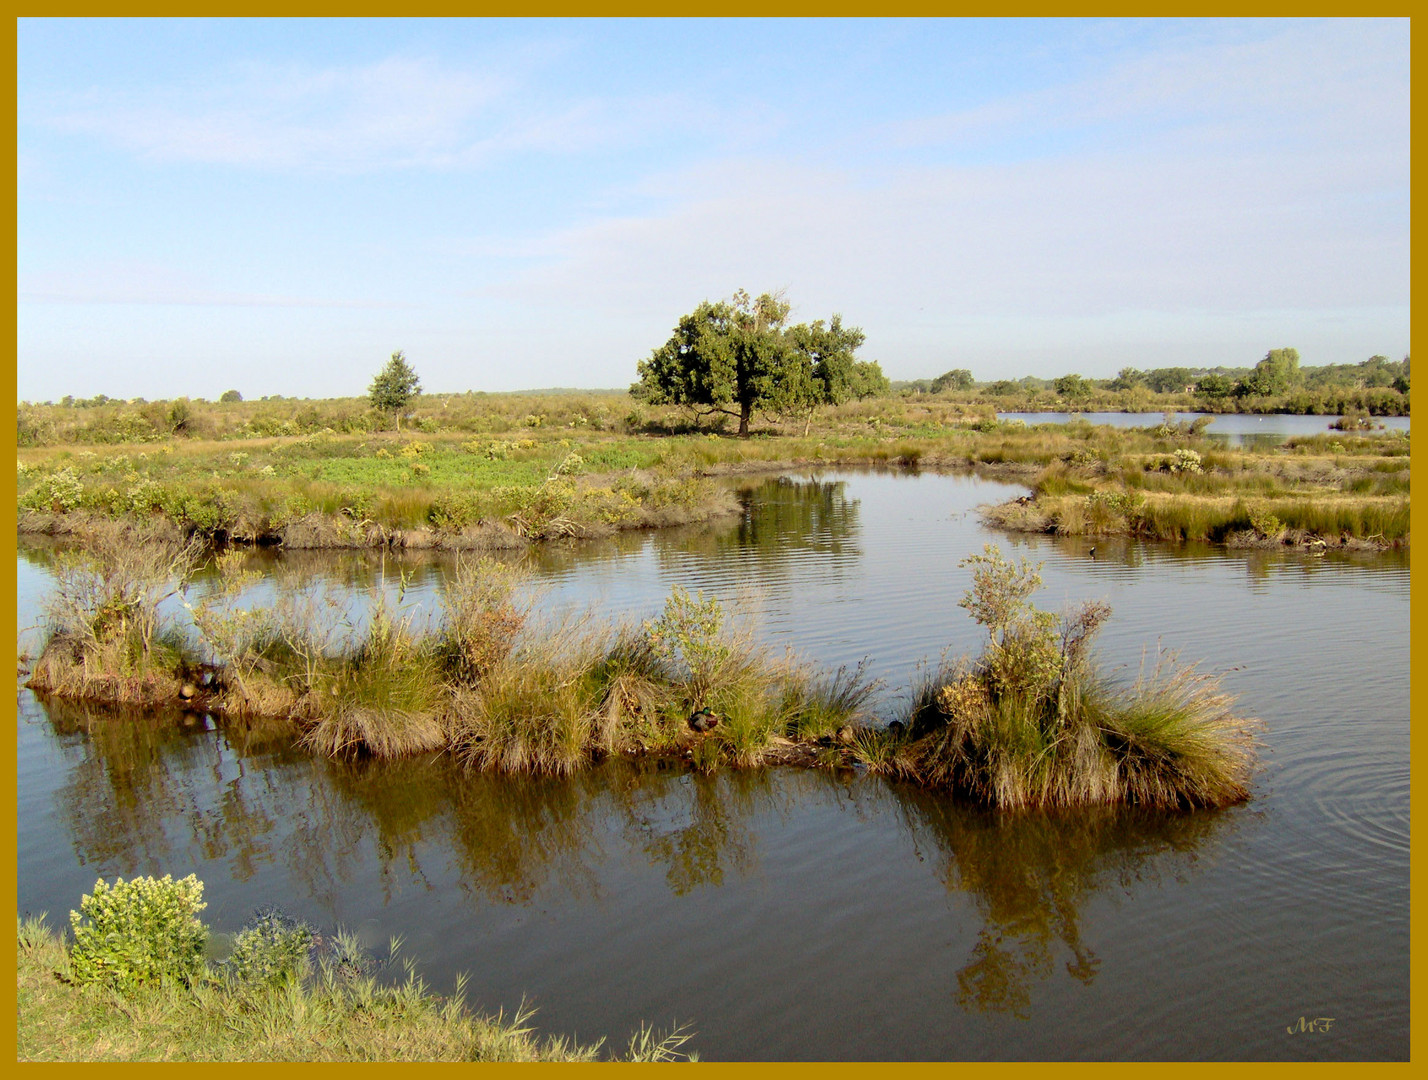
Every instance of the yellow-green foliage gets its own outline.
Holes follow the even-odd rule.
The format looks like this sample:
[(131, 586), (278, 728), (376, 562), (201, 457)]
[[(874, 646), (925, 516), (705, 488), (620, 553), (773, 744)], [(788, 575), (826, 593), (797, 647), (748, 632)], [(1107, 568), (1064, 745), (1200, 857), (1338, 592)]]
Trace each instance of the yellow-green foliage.
[(137, 877), (127, 882), (118, 877), (112, 886), (97, 879), (93, 893), (82, 897), (79, 911), (69, 912), (74, 941), (71, 956), (71, 973), (78, 984), (102, 983), (123, 989), (139, 984), (188, 979), (200, 968), (207, 933), (196, 914), (206, 906), (202, 901), (203, 885), (193, 874), (176, 882), (167, 874), (163, 878)]

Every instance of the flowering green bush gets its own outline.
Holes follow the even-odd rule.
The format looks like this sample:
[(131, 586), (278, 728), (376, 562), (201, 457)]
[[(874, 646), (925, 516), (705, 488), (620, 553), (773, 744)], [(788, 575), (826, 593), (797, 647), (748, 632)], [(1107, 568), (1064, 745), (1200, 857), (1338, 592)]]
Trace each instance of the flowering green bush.
[(24, 495), (20, 505), (30, 509), (64, 512), (76, 509), (81, 503), (84, 493), (83, 484), (73, 469), (67, 467), (43, 478)]
[(82, 896), (80, 910), (69, 912), (75, 941), (71, 952), (71, 970), (76, 983), (106, 982), (123, 988), (145, 983), (187, 979), (199, 970), (208, 933), (196, 915), (207, 905), (202, 902), (203, 885), (193, 874), (176, 882), (167, 874), (163, 878), (137, 877), (128, 882), (118, 877), (112, 887), (97, 879), (93, 894)]

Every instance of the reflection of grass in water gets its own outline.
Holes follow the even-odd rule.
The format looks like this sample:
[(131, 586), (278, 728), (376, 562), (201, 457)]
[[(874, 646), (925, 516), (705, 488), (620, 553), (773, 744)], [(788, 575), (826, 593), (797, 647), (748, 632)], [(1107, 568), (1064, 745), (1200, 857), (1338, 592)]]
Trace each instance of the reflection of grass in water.
[[(188, 779), (191, 774), (212, 768), (217, 750), (201, 716), (176, 709), (136, 711), (52, 698), (42, 706), (52, 729), (61, 736), (83, 735), (82, 739), (65, 738), (67, 756), (76, 757), (55, 793), (60, 815), (83, 859), (127, 873), (160, 873), (170, 865), (185, 835), (204, 859), (228, 859), (233, 877), (244, 881), (273, 856), (272, 832), (287, 808), (270, 805), (261, 790), (239, 784), (226, 784), (209, 803)], [(224, 736), (239, 758), (257, 757), (266, 763), (303, 760), (306, 756), (294, 750), (290, 728), (231, 723), (224, 725)], [(185, 831), (171, 835), (164, 822), (179, 817), (187, 823)]]
[[(673, 588), (661, 616), (636, 628), (577, 618), (535, 626), (517, 595), (519, 573), (490, 559), (460, 562), (444, 582), (444, 621), (419, 628), (405, 603), (406, 577), (394, 604), (381, 586), (373, 589), (363, 621), (309, 589), (278, 593), (261, 607), (247, 599), (255, 576), (234, 553), (218, 557), (216, 583), (188, 608), (208, 655), (168, 659), (153, 643), (175, 635), (150, 619), (148, 664), (195, 702), (240, 717), (287, 716), (301, 726), (303, 743), (328, 755), (366, 754), (387, 758), (448, 751), (475, 769), (567, 776), (608, 754), (678, 753), (704, 772), (727, 764), (748, 768), (786, 754), (808, 760), (821, 740), (824, 758), (852, 754), (874, 769), (963, 792), (997, 806), (1122, 802), (1210, 807), (1247, 798), (1254, 749), (1247, 722), (1235, 717), (1213, 679), (1162, 668), (1127, 690), (1108, 686), (1086, 660), (1085, 645), (1110, 610), (1092, 603), (1059, 620), (1025, 602), (1041, 579), (1024, 565), (1018, 572), (989, 545), (987, 555), (972, 556), (974, 586), (962, 603), (989, 631), (987, 650), (974, 667), (941, 671), (918, 690), (907, 718), (907, 738), (855, 728), (876, 688), (863, 665), (828, 676), (756, 642), (749, 620), (727, 621), (720, 603)], [(53, 636), (36, 666), (35, 686), (62, 694), (124, 697), (126, 684), (109, 677), (108, 637), (63, 629)], [(65, 626), (102, 625), (111, 600), (62, 580), (56, 608), (73, 612)], [(694, 712), (713, 714), (711, 724), (688, 720)]]
[(1085, 904), (1110, 885), (1125, 889), (1138, 882), (1155, 882), (1165, 872), (1177, 875), (1194, 866), (1205, 844), (1223, 834), (1229, 811), (1189, 815), (1109, 807), (1079, 808), (1075, 811), (990, 811), (940, 799), (918, 788), (896, 788), (900, 816), (915, 839), (928, 838), (943, 858), (935, 869), (948, 889), (972, 896), (985, 921), (965, 965), (958, 971), (958, 1002), (965, 1009), (1027, 1016), (1034, 985), (1053, 976), (1058, 949), (1070, 954), (1064, 965), (1069, 976), (1088, 984), (1095, 979), (1101, 961), (1082, 937), (1080, 921)]

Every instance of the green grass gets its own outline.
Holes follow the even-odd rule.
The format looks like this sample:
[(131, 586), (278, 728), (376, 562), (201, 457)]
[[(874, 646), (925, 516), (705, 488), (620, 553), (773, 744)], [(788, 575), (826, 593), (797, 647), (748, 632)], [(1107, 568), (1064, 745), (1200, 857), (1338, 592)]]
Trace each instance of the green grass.
[[(582, 1045), (560, 1037), (538, 1037), (530, 1023), (534, 1010), (522, 1003), (513, 1015), (479, 1016), (462, 1003), (460, 986), (452, 998), (433, 994), (410, 966), (394, 984), (329, 962), (307, 977), (239, 981), (211, 967), (186, 983), (168, 982), (124, 993), (96, 985), (81, 987), (71, 983), (67, 943), (38, 917), (17, 920), (17, 1058), (21, 1061), (590, 1061), (602, 1057), (602, 1044)], [(665, 1036), (643, 1025), (616, 1058), (624, 1060), (673, 1060), (689, 1036), (681, 1029)]]
[[(650, 409), (616, 397), (453, 395), (424, 402), (420, 423), (401, 433), (318, 421), (348, 416), (358, 403), (282, 403), (301, 421), (296, 427), (252, 425), (278, 405), (242, 403), (194, 409), (221, 419), (248, 416), (246, 437), (217, 423), (152, 443), (31, 446), (17, 452), (17, 489), (22, 529), (81, 532), (91, 517), (160, 518), (187, 532), (238, 539), (281, 539), (290, 546), (358, 546), (387, 543), (456, 543), (476, 529), (488, 544), (499, 533), (514, 542), (697, 520), (731, 509), (731, 503), (702, 474), (764, 466), (862, 464), (949, 469), (988, 467), (1028, 478), (1045, 501), (1119, 488), (1191, 499), (1407, 495), (1409, 438), (1399, 433), (1332, 433), (1291, 439), (1284, 451), (1219, 446), (1186, 425), (1147, 424), (1139, 429), (1097, 428), (1087, 424), (1025, 426), (988, 421), (984, 404), (938, 397), (869, 399), (821, 411), (805, 436), (802, 423), (765, 421), (747, 441), (701, 428), (678, 410)], [(1177, 450), (1200, 454), (1200, 470), (1170, 471)], [(1187, 536), (1167, 523), (1148, 535)], [(1188, 536), (1204, 533), (1192, 520)]]

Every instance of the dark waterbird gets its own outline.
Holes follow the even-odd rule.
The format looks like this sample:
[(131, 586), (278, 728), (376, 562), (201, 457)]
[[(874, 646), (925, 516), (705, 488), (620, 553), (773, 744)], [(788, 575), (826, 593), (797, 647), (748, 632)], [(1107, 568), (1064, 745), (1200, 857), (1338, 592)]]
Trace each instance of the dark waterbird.
[(721, 718), (710, 710), (706, 708), (701, 708), (689, 717), (688, 724), (691, 729), (700, 733), (708, 732), (718, 725)]

